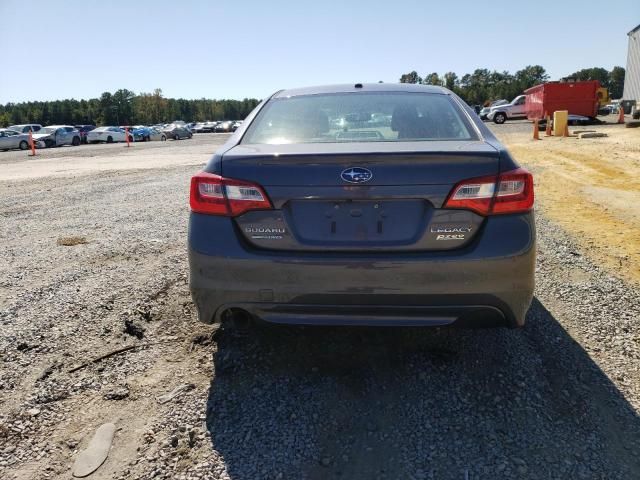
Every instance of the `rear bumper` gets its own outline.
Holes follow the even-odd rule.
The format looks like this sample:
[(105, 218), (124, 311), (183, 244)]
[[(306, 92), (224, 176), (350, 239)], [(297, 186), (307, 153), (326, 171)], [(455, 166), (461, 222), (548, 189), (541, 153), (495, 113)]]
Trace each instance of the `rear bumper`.
[(488, 218), (478, 239), (463, 249), (447, 252), (393, 253), (293, 253), (264, 251), (250, 247), (239, 237), (232, 219), (191, 213), (189, 230), (189, 255), (191, 292), (201, 320), (207, 323), (219, 322), (224, 311), (230, 308), (243, 308), (265, 321), (276, 323), (327, 325), (389, 325), (404, 326), (417, 325), (506, 326), (517, 327), (522, 326), (533, 295), (535, 262), (535, 231), (533, 214), (501, 216)]

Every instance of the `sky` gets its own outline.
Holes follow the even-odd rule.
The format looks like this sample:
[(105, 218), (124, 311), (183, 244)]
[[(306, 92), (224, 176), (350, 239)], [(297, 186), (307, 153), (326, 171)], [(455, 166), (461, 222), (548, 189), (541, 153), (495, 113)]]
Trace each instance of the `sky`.
[(362, 1), (198, 0), (92, 0), (81, 2), (66, 0), (0, 0), (0, 42), (4, 47), (0, 64), (0, 104), (23, 101), (99, 97), (102, 92), (126, 88), (140, 94), (160, 87), (167, 98), (262, 98), (280, 89), (332, 83), (397, 82), (401, 74), (415, 69), (419, 74), (455, 72), (460, 76), (477, 68), (515, 71), (531, 64), (541, 64), (554, 80), (583, 68), (626, 66), (627, 32), (640, 23), (640, 0), (568, 0), (553, 2), (490, 0), (429, 1), (425, 0)]

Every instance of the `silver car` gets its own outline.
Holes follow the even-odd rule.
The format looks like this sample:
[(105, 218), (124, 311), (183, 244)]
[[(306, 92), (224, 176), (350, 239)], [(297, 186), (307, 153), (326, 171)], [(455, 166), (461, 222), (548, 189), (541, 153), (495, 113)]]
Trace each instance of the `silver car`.
[(25, 150), (29, 148), (29, 135), (24, 133), (20, 133), (9, 129), (0, 129), (0, 150), (17, 149)]
[(19, 125), (14, 125), (7, 127), (10, 130), (15, 131), (19, 133), (27, 133), (30, 131), (34, 133), (38, 132), (42, 129), (42, 125), (38, 124), (21, 124)]
[(166, 141), (167, 139), (166, 135), (161, 130), (154, 128), (150, 128), (150, 140), (155, 141)]
[(188, 138), (192, 138), (192, 133), (185, 125), (173, 124), (162, 130), (166, 137), (171, 139), (178, 140)]
[(39, 147), (49, 147), (65, 145), (79, 146), (81, 142), (81, 137), (79, 131), (72, 126), (58, 125), (43, 127), (42, 129), (33, 135), (33, 138)]

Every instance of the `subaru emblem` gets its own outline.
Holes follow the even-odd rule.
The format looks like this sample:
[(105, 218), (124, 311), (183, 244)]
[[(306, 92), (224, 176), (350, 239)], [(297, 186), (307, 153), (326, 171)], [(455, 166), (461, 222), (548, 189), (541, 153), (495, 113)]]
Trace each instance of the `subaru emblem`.
[(372, 179), (373, 175), (371, 171), (365, 168), (359, 167), (351, 167), (346, 169), (341, 172), (341, 177), (345, 182), (352, 183), (363, 183), (368, 181)]

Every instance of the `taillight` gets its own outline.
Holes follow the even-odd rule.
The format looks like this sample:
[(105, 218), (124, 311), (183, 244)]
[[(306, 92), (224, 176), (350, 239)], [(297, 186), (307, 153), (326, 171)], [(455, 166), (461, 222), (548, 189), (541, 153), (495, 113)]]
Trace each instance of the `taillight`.
[(444, 208), (468, 209), (483, 215), (519, 213), (529, 211), (533, 207), (534, 199), (533, 179), (531, 174), (522, 167), (499, 175), (474, 178), (463, 181), (456, 185), (445, 203)]
[(262, 188), (249, 182), (224, 178), (218, 175), (205, 172), (200, 172), (191, 178), (190, 207), (193, 212), (206, 214), (228, 216), (237, 216), (249, 210), (258, 210), (271, 209), (272, 206)]

